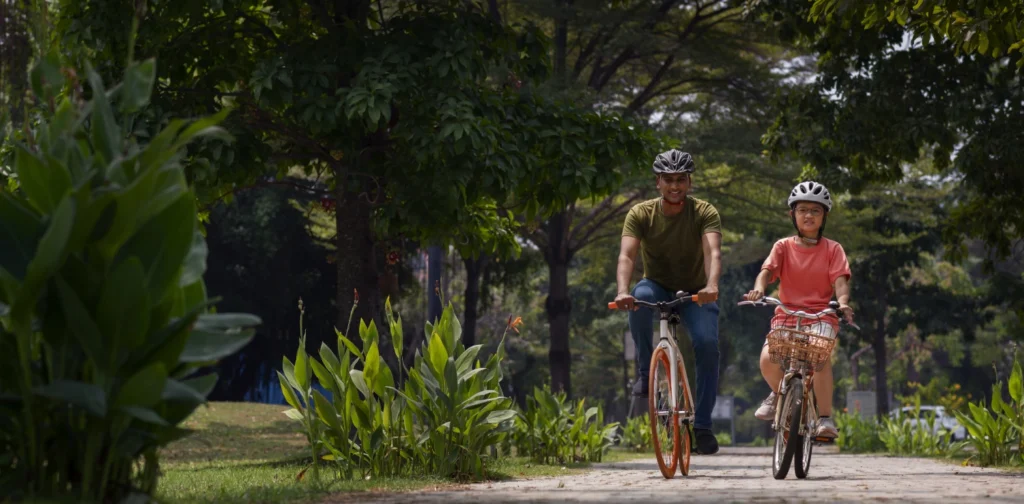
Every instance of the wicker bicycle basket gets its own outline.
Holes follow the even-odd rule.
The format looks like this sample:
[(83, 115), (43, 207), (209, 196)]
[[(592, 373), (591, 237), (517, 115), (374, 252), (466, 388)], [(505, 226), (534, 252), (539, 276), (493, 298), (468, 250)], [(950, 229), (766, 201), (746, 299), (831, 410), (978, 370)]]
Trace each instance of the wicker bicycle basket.
[(813, 330), (807, 331), (807, 326), (817, 323), (819, 319), (809, 319), (786, 315), (772, 322), (772, 327), (767, 337), (770, 358), (772, 362), (785, 365), (792, 361), (802, 361), (814, 366), (815, 370), (821, 370), (829, 359), (838, 341), (838, 337), (832, 337), (819, 334)]

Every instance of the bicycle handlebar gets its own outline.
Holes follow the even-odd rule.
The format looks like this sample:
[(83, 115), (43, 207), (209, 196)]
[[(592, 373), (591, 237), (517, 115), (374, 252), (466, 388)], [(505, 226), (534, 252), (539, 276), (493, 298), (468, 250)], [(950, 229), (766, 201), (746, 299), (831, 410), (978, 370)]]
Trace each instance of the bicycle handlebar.
[[(713, 296), (714, 299), (711, 299), (706, 296), (702, 296), (699, 294), (691, 294), (681, 291), (676, 294), (676, 299), (671, 301), (659, 302), (649, 302), (633, 298), (633, 304), (639, 306), (645, 306), (662, 310), (670, 308), (687, 301), (694, 302), (712, 302), (717, 300), (717, 295)], [(608, 303), (608, 309), (613, 310), (619, 309), (617, 303), (613, 301)]]
[[(829, 308), (816, 313), (811, 313), (801, 310), (793, 310), (789, 308), (778, 299), (764, 295), (759, 301), (741, 301), (736, 305), (741, 306), (745, 305), (764, 306), (769, 304), (779, 306), (786, 314), (803, 318), (814, 319), (827, 315), (838, 314), (839, 303), (835, 301), (829, 301)], [(844, 317), (838, 317), (841, 321), (859, 330), (861, 329), (854, 323), (846, 321)]]

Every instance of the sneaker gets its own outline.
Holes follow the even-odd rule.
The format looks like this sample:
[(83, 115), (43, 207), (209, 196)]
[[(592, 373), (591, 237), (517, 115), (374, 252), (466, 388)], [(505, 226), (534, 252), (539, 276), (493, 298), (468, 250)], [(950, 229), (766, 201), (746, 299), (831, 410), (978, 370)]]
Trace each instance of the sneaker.
[(770, 421), (774, 420), (776, 411), (776, 393), (771, 392), (768, 397), (764, 400), (760, 406), (755, 412), (755, 417), (760, 420), (766, 421)]
[(838, 431), (836, 426), (831, 417), (820, 417), (816, 431), (816, 437), (822, 437), (834, 439), (838, 437)]
[(695, 428), (694, 431), (696, 454), (708, 455), (717, 453), (719, 450), (719, 445), (716, 437), (710, 429), (701, 429)]
[(649, 385), (647, 377), (641, 377), (636, 380), (633, 386), (632, 392), (633, 397), (648, 398), (649, 394)]

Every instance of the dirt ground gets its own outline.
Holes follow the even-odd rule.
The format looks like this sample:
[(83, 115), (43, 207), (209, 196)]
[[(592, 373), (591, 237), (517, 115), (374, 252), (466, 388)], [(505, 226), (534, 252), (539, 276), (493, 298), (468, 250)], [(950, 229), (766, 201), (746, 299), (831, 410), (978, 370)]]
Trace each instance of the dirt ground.
[(821, 447), (813, 455), (808, 479), (798, 481), (791, 470), (786, 480), (775, 480), (771, 474), (771, 451), (767, 448), (723, 448), (717, 455), (692, 457), (690, 476), (667, 480), (662, 477), (654, 459), (594, 465), (593, 469), (582, 475), (470, 485), (461, 490), (410, 493), (375, 497), (368, 501), (383, 503), (540, 502), (617, 502), (640, 501), (657, 502), (662, 499), (691, 502), (862, 502), (869, 501), (936, 502), (948, 500), (962, 502), (1024, 502), (1024, 473), (961, 466), (947, 461), (894, 457), (839, 454)]

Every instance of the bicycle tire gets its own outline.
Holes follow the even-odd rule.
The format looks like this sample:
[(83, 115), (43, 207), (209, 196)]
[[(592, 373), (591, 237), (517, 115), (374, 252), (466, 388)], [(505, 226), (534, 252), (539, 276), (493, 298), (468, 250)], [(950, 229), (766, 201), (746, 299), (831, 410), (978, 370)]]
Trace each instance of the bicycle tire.
[(795, 474), (799, 480), (807, 477), (809, 471), (815, 437), (812, 431), (814, 422), (811, 421), (812, 413), (812, 406), (814, 402), (813, 388), (808, 391), (806, 401), (806, 407), (803, 409), (806, 429), (805, 433), (802, 437), (802, 445), (800, 450), (796, 452), (794, 468)]
[[(680, 438), (681, 447), (678, 466), (682, 475), (689, 476), (692, 445), (692, 426), (688, 421), (684, 420), (681, 427)], [(677, 365), (679, 378), (678, 383), (680, 400), (676, 410), (682, 411), (695, 412), (694, 404), (690, 396), (685, 365), (681, 356), (677, 356)]]
[[(780, 401), (783, 408), (782, 418), (785, 422), (785, 416), (789, 414), (789, 422), (779, 426), (776, 431), (776, 441), (773, 456), (773, 477), (778, 480), (785, 479), (788, 473), (797, 449), (800, 445), (799, 432), (803, 383), (798, 379), (794, 379), (789, 383), (789, 388)], [(780, 448), (782, 451), (781, 458), (779, 452)]]
[[(649, 377), (648, 403), (651, 426), (652, 442), (659, 468), (663, 476), (667, 479), (673, 479), (679, 461), (681, 448), (680, 444), (678, 416), (670, 398), (671, 392), (670, 384), (671, 380), (669, 355), (665, 348), (660, 347), (655, 349), (652, 355)], [(659, 387), (662, 382), (668, 388), (668, 393), (658, 394), (665, 389)], [(659, 377), (665, 377), (660, 384)]]

